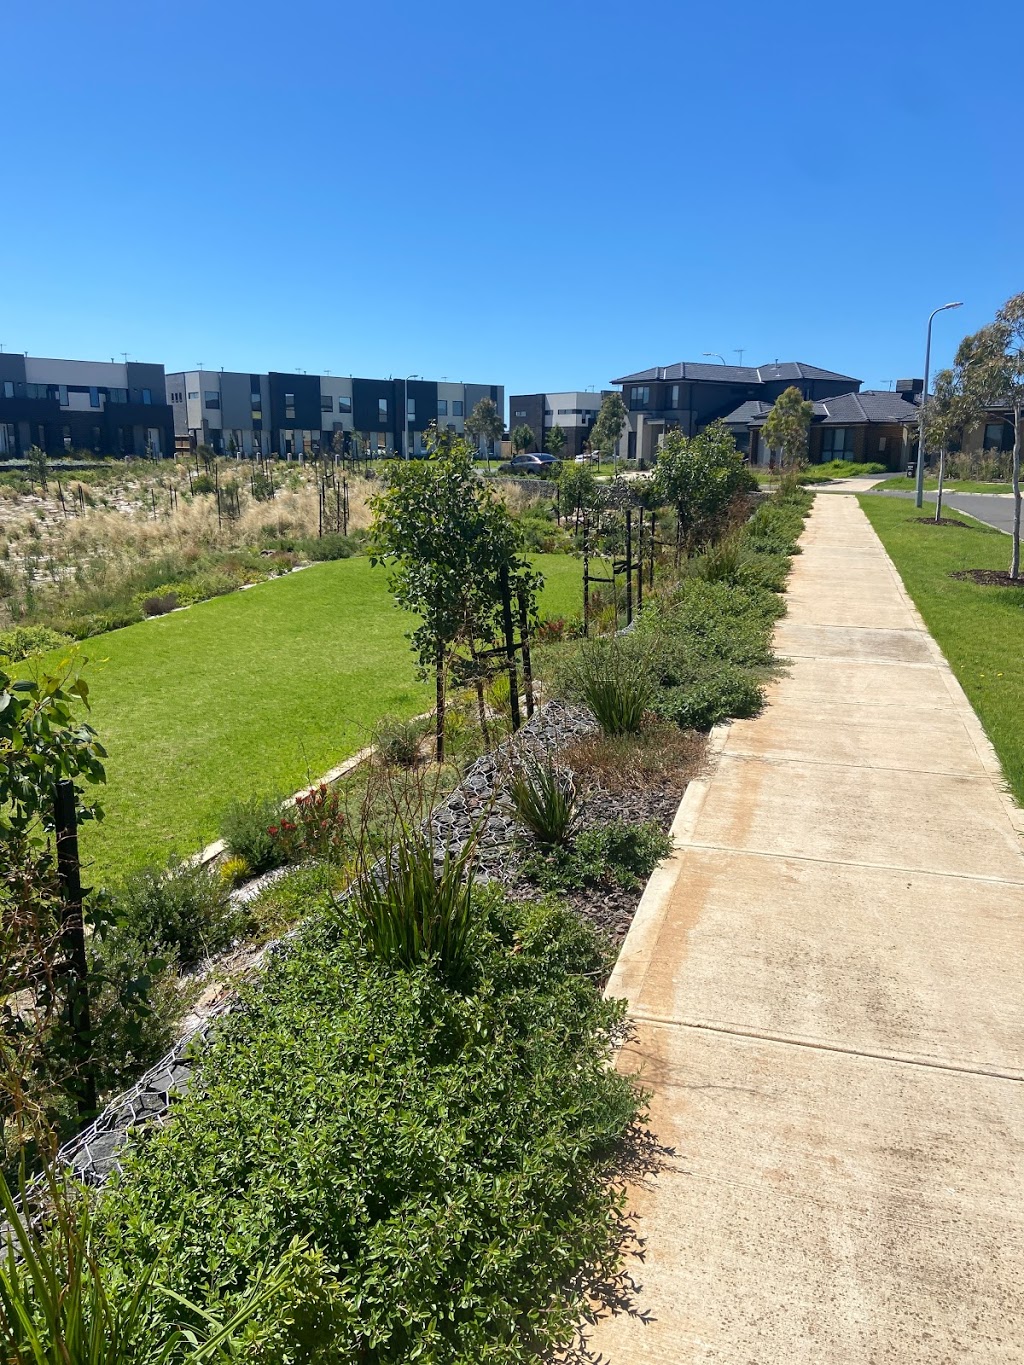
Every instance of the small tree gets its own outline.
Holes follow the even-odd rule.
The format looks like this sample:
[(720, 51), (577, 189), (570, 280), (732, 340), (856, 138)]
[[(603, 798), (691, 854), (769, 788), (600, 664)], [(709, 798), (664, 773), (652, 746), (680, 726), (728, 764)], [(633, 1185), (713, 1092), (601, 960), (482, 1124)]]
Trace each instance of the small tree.
[(484, 442), (485, 458), (490, 469), (491, 443), (500, 441), (504, 428), (503, 419), (491, 397), (484, 397), (478, 401), (465, 421), (465, 430), (475, 441), (479, 449), (480, 441)]
[(566, 442), (566, 435), (563, 429), (557, 423), (548, 431), (546, 443), (548, 452), (555, 458), (559, 458)]
[(807, 459), (809, 428), (813, 415), (813, 403), (805, 400), (796, 386), (789, 386), (776, 400), (766, 419), (763, 430), (764, 439), (770, 450), (778, 450), (780, 457), (780, 473), (787, 467), (796, 468)]
[(599, 457), (610, 459), (614, 462), (616, 450), (627, 420), (627, 410), (621, 395), (617, 391), (606, 394), (590, 434), (590, 444)]
[(513, 453), (525, 453), (534, 442), (535, 438), (532, 428), (526, 424), (520, 424), (513, 429), (511, 435), (511, 442)]
[(682, 552), (714, 537), (720, 530), (733, 497), (743, 487), (746, 473), (731, 432), (721, 421), (715, 421), (694, 437), (688, 437), (678, 429), (670, 431), (664, 439), (655, 471), (654, 482), (658, 499), (674, 508), (676, 515), (676, 561)]
[(561, 465), (557, 475), (561, 513), (564, 518), (574, 516), (577, 531), (583, 511), (597, 507), (600, 499), (600, 488), (593, 470), (589, 465), (568, 462)]
[(45, 495), (48, 489), (48, 459), (46, 451), (33, 443), (28, 449), (26, 456), (30, 472), (41, 486)]

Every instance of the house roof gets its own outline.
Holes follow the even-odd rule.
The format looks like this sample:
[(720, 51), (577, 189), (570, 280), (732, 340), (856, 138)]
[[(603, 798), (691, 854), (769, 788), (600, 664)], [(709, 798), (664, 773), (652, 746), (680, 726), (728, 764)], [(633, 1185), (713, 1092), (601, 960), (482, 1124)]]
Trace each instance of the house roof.
[(682, 361), (666, 367), (655, 367), (610, 381), (618, 385), (656, 381), (697, 380), (738, 384), (753, 384), (802, 379), (818, 379), (847, 380), (852, 383), (860, 383), (856, 377), (844, 375), (800, 362), (779, 362), (758, 366), (741, 366)]
[[(916, 421), (920, 412), (917, 403), (907, 400), (902, 393), (890, 391), (867, 391), (859, 393), (850, 392), (814, 402), (813, 423), (822, 426), (846, 426), (870, 423), (899, 423)], [(748, 426), (763, 425), (771, 406), (766, 403), (749, 401), (741, 405), (724, 419), (728, 425), (744, 424)]]

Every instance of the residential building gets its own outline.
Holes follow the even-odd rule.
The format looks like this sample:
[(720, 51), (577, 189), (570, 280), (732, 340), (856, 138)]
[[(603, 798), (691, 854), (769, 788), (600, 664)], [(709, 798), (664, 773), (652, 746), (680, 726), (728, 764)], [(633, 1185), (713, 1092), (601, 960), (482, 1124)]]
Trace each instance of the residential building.
[(800, 362), (775, 362), (767, 366), (738, 366), (684, 361), (665, 367), (657, 367), (621, 377), (611, 382), (621, 386), (628, 413), (625, 456), (646, 465), (654, 461), (659, 443), (668, 429), (677, 428), (692, 436), (715, 419), (726, 417), (747, 401), (771, 402), (790, 385), (798, 388), (805, 399), (818, 400), (841, 394), (860, 391), (861, 380)]
[(564, 431), (566, 439), (561, 452), (561, 459), (571, 459), (582, 453), (607, 391), (566, 391), (562, 392), (509, 396), (509, 432), (520, 426), (530, 426), (534, 436), (532, 451), (546, 450), (548, 434), (553, 426), (557, 425)]
[(0, 353), (0, 458), (21, 458), (33, 444), (55, 457), (76, 449), (96, 455), (170, 457), (174, 451), (173, 415), (166, 399), (164, 366), (160, 364), (100, 362), (29, 357), (19, 353)]
[(505, 394), (502, 386), (399, 379), (377, 379), (275, 372), (264, 374), (197, 370), (167, 374), (167, 396), (174, 413), (174, 432), (221, 454), (292, 459), (341, 446), (343, 453), (422, 455), (424, 434), (432, 423), (462, 435), (465, 421), (480, 398), (490, 397), (502, 412)]
[[(898, 380), (895, 391), (850, 392), (815, 401), (808, 442), (808, 462), (814, 464), (840, 459), (860, 463), (879, 463), (893, 470), (904, 469), (909, 460), (916, 459), (920, 396), (923, 388), (922, 379)], [(724, 419), (752, 464), (767, 465), (771, 456), (763, 441), (763, 427), (772, 404), (763, 400), (746, 400)]]

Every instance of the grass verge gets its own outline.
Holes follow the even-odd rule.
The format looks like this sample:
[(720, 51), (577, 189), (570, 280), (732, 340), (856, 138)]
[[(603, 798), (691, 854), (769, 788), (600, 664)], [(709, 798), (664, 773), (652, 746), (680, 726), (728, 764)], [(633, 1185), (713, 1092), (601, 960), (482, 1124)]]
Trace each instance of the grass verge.
[[(1013, 491), (1009, 483), (974, 480), (946, 479), (943, 486), (945, 492), (1008, 494)], [(916, 486), (915, 481), (904, 474), (887, 480), (875, 486), (875, 491), (913, 491)], [(937, 479), (925, 478), (924, 489), (928, 491), (937, 491), (938, 485)]]
[(1024, 709), (1024, 589), (985, 586), (949, 577), (955, 571), (974, 568), (1007, 569), (1010, 538), (979, 523), (967, 529), (923, 524), (913, 503), (865, 495), (858, 500), (894, 562), (927, 627), (941, 647), (995, 748), (1014, 799), (1024, 805), (1024, 732), (1019, 721)]

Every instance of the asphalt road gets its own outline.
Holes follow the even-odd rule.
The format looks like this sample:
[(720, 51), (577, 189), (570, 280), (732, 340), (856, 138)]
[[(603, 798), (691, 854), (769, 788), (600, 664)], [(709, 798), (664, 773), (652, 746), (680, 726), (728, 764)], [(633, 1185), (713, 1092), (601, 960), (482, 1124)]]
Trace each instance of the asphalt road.
[[(943, 500), (944, 509), (953, 509), (965, 513), (986, 524), (1010, 535), (1012, 529), (1013, 507), (1013, 495), (950, 493), (944, 493)], [(887, 491), (877, 496), (913, 499), (914, 491)], [(935, 491), (925, 491), (924, 499), (934, 504), (936, 499)]]

